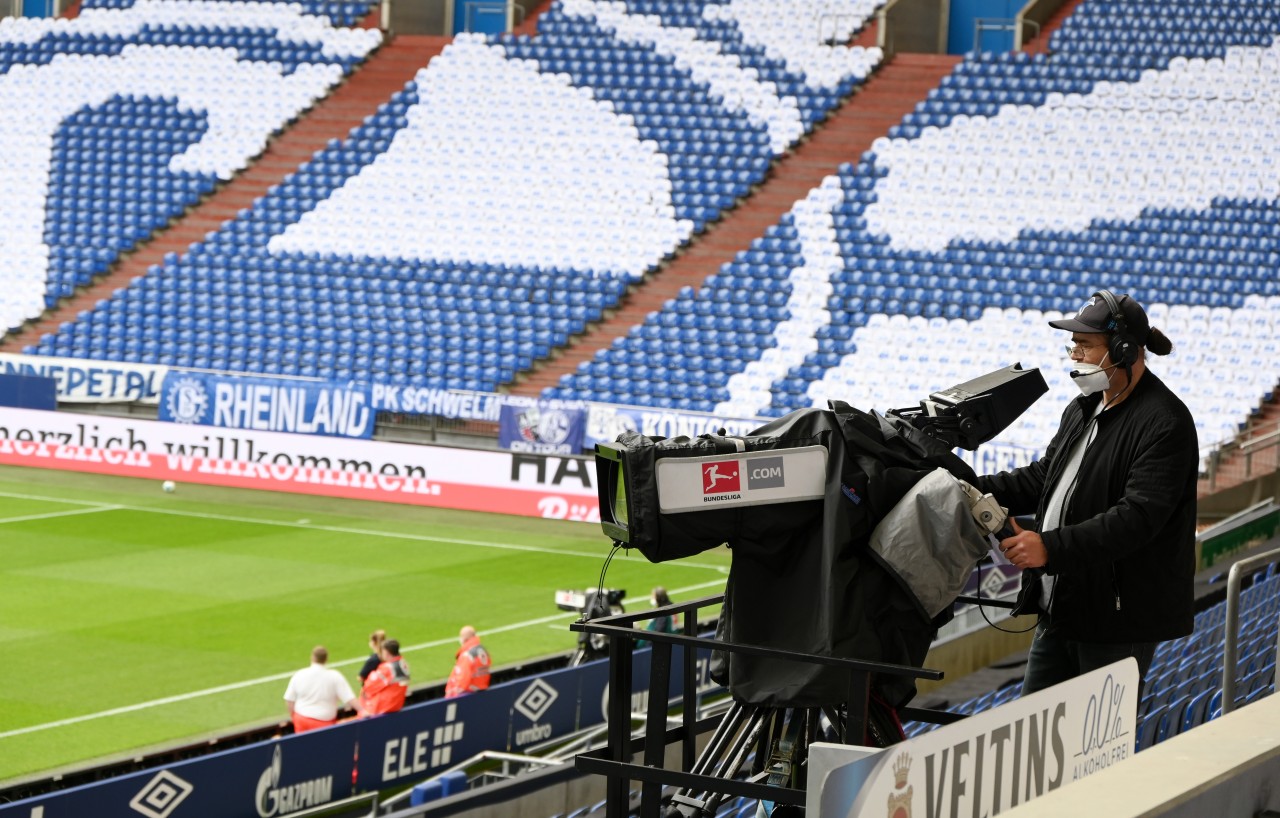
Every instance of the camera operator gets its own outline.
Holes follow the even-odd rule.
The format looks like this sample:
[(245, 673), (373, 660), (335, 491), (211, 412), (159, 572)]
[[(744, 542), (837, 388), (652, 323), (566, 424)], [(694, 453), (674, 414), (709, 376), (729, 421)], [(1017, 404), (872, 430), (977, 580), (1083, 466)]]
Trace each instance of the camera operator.
[(979, 486), (1016, 514), (1035, 513), (1038, 530), (1024, 530), (1013, 522), (1014, 535), (999, 543), (1006, 557), (1025, 572), (1015, 614), (1039, 612), (1040, 618), (1030, 652), (1022, 690), (1025, 695), (1132, 655), (1144, 680), (1158, 642), (1190, 634), (1193, 629), (1193, 585), (1198, 453), (1195, 426), (1187, 406), (1145, 365), (1146, 354), (1168, 355), (1173, 344), (1159, 329), (1151, 328), (1145, 311), (1133, 298), (1103, 290), (1092, 295), (1073, 318), (1049, 322), (1052, 327), (1071, 332), (1071, 377), (1083, 394), (1068, 405), (1043, 458), (1025, 467), (980, 478)]

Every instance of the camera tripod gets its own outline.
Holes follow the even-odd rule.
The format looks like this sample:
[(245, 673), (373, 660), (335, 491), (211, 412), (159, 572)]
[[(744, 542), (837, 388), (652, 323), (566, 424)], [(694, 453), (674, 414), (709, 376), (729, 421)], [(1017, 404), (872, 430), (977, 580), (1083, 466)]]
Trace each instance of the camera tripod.
[[(808, 746), (814, 741), (823, 739), (874, 747), (887, 746), (903, 739), (896, 711), (872, 693), (872, 678), (878, 674), (936, 680), (943, 676), (939, 671), (901, 665), (817, 655), (722, 641), (696, 636), (696, 610), (723, 602), (720, 595), (641, 612), (572, 623), (571, 630), (608, 639), (609, 665), (608, 745), (604, 750), (577, 756), (577, 769), (606, 776), (606, 817), (621, 818), (628, 814), (630, 781), (641, 781), (640, 818), (703, 818), (711, 815), (729, 798), (738, 796), (772, 802), (782, 809), (774, 815), (800, 814), (806, 802), (805, 779)], [(743, 654), (834, 668), (846, 672), (849, 684), (843, 702), (821, 707), (786, 707), (734, 702), (725, 716), (698, 720), (694, 672), (699, 649)], [(642, 635), (632, 624), (656, 616), (676, 614), (684, 616), (685, 632), (675, 634), (644, 632), (643, 637), (653, 643), (645, 733), (642, 740), (631, 739), (632, 640)], [(668, 696), (652, 693), (669, 690), (673, 647), (685, 651), (681, 725), (667, 727)], [(957, 715), (903, 707), (900, 712), (911, 719), (944, 723), (961, 718)], [(664, 768), (667, 746), (681, 744), (681, 771)], [(695, 748), (698, 736), (715, 730), (700, 756)], [(634, 753), (642, 754), (643, 764), (632, 763)]]
[[(776, 708), (733, 702), (690, 773), (724, 779), (764, 783), (768, 787), (802, 791), (806, 788), (808, 748), (813, 741), (838, 741), (848, 718), (843, 707)], [(710, 788), (688, 787), (671, 794), (663, 818), (701, 818), (714, 815), (730, 795)], [(865, 735), (857, 743), (872, 747), (886, 747), (903, 739), (902, 727), (893, 708), (873, 696), (868, 705)], [(777, 818), (790, 814), (801, 815), (804, 811), (793, 805), (780, 805), (772, 814)]]

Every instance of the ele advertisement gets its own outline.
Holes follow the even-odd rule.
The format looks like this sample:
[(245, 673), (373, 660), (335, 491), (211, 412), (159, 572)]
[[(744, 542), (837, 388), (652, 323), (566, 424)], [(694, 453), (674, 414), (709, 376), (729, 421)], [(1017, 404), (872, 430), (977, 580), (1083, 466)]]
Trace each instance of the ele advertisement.
[(316, 436), (213, 428), (101, 416), (0, 408), (0, 464), (294, 493), (593, 522), (600, 519), (592, 459), (463, 449)]

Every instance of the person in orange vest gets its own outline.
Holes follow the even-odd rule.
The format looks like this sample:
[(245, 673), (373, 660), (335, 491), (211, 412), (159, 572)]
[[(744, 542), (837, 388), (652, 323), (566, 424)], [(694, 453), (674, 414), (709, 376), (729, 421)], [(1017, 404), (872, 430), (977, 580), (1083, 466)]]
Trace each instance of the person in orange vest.
[(445, 698), (451, 698), (472, 692), (487, 689), (490, 683), (491, 658), (488, 652), (482, 645), (474, 627), (469, 625), (462, 628), (459, 635), (460, 647), (456, 654), (456, 661), (446, 685)]
[(408, 663), (399, 655), (400, 647), (397, 640), (388, 639), (383, 642), (380, 651), (382, 661), (375, 670), (366, 677), (361, 694), (361, 711), (363, 715), (370, 716), (399, 711), (404, 705), (410, 679)]

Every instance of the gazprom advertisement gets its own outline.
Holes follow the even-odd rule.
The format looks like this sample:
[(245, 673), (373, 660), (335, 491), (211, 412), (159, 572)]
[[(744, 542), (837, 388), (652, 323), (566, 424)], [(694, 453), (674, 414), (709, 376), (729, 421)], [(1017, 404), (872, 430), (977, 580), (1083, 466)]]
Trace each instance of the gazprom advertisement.
[(192, 372), (172, 373), (164, 379), (159, 409), (159, 420), (228, 428), (360, 438), (371, 438), (374, 427), (375, 415), (369, 385), (226, 376)]

